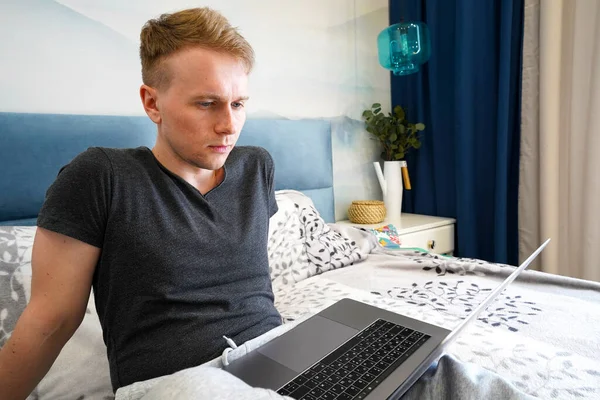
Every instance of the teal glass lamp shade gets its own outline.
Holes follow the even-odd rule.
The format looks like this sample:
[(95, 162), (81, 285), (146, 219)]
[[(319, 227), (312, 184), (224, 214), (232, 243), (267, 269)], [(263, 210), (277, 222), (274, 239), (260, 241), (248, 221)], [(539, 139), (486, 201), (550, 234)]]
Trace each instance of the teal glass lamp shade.
[(429, 60), (431, 49), (429, 31), (426, 24), (419, 22), (406, 22), (392, 25), (381, 31), (377, 38), (378, 46), (379, 63), (383, 67), (392, 71), (396, 75), (406, 75), (418, 72), (420, 66)]

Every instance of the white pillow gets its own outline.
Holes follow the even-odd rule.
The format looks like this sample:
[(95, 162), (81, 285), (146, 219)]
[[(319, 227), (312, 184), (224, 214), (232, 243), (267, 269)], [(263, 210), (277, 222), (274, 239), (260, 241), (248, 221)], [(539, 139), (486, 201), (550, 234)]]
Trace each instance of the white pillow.
[[(33, 400), (91, 399), (104, 400), (114, 398), (109, 375), (109, 369), (105, 345), (103, 341), (101, 327), (95, 307), (93, 296), (90, 297), (86, 313), (80, 326), (64, 347), (51, 368), (28, 399)], [(18, 318), (24, 310), (31, 297), (31, 252), (37, 227), (16, 227), (0, 226), (0, 347), (4, 344), (13, 330)]]
[(361, 260), (366, 257), (352, 240), (331, 229), (323, 220), (309, 197), (298, 191), (292, 190), (276, 191), (276, 198), (279, 210), (271, 219), (269, 229), (269, 238), (268, 247), (270, 272), (274, 290), (279, 286), (291, 284), (330, 270), (347, 266)]

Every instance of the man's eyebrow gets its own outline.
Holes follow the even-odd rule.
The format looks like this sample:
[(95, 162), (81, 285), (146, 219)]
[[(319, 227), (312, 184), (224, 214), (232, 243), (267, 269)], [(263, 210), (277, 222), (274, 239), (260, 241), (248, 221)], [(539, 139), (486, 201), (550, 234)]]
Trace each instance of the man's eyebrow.
[[(195, 95), (193, 99), (213, 99), (224, 102), (226, 101), (224, 97), (218, 94), (214, 93), (206, 92), (208, 93), (203, 93)], [(250, 98), (247, 96), (241, 96), (236, 99), (236, 101), (242, 100), (246, 101)]]

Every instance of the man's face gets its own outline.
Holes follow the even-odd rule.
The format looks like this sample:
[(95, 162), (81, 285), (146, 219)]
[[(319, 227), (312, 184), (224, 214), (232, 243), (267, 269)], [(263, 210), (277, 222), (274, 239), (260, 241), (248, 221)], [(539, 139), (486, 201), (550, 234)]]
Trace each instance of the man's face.
[(196, 47), (182, 50), (164, 60), (171, 79), (167, 86), (157, 91), (156, 104), (160, 118), (158, 125), (159, 142), (170, 146), (169, 151), (185, 162), (201, 169), (215, 170), (222, 167), (238, 138), (246, 119), (245, 104), (247, 97), (248, 76), (242, 63), (233, 56), (201, 48)]

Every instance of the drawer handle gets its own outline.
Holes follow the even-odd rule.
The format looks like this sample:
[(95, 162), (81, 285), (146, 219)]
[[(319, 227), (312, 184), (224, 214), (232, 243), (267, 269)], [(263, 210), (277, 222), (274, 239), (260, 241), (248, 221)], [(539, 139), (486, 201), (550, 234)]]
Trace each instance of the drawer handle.
[(435, 240), (429, 240), (427, 244), (428, 245), (428, 249), (430, 250), (434, 250), (435, 246)]

